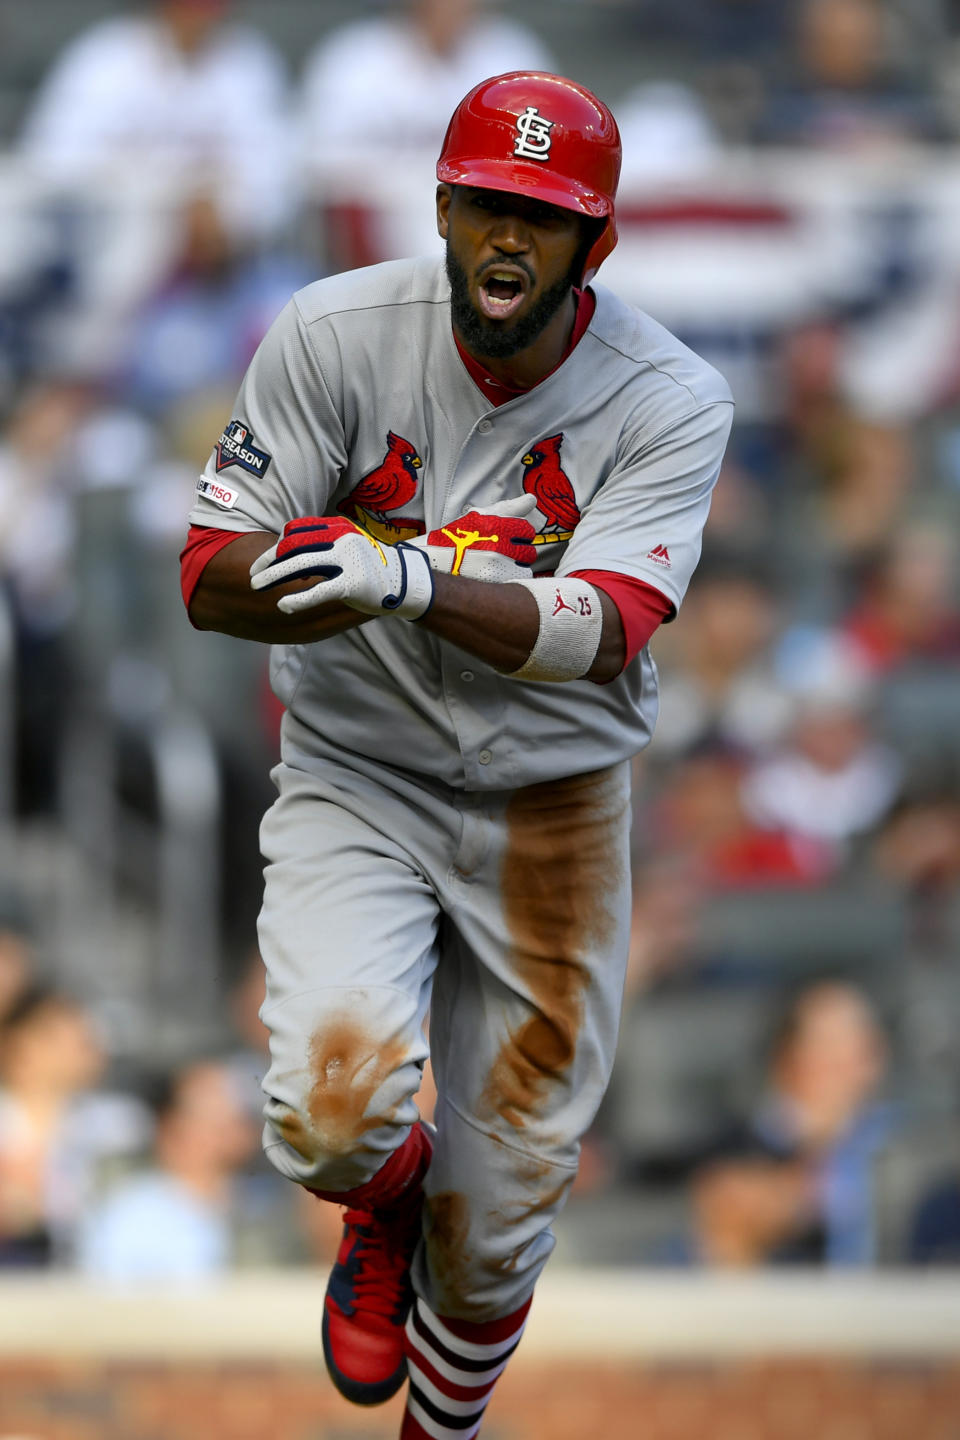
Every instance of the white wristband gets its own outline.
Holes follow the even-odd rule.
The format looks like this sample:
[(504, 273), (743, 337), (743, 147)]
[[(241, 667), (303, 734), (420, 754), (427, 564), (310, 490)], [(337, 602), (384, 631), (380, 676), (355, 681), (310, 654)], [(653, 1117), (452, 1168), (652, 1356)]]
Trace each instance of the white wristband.
[(392, 548), (401, 565), (402, 579), (398, 593), (388, 596), (381, 602), (383, 610), (404, 619), (419, 620), (431, 606), (434, 596), (434, 581), (429, 559), (423, 550), (401, 543)]
[(537, 602), (540, 614), (540, 626), (537, 640), (524, 665), (507, 677), (529, 681), (561, 682), (582, 678), (590, 670), (600, 645), (603, 617), (599, 593), (592, 585), (582, 580), (570, 578), (543, 578), (515, 581), (531, 592)]

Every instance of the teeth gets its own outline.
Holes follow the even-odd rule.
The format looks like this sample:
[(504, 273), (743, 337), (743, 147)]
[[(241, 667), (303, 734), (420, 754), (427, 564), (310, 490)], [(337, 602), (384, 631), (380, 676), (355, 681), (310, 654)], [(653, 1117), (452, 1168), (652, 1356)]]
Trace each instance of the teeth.
[(488, 279), (499, 280), (507, 282), (518, 282), (518, 277), (512, 272), (492, 272)]

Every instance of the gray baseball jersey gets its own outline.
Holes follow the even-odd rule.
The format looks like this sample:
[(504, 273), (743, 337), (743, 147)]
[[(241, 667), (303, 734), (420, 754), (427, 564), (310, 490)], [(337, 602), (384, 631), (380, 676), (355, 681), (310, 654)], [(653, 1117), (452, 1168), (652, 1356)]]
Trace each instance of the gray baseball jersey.
[[(579, 1140), (593, 1119), (612, 1065), (629, 936), (629, 757), (648, 742), (656, 717), (656, 672), (646, 650), (609, 685), (524, 683), (508, 679), (411, 622), (385, 617), (315, 645), (273, 647), (271, 678), (287, 709), (275, 801), (260, 832), (266, 867), (259, 940), (267, 969), (266, 1021), (272, 1035), (264, 1147), (273, 1164), (292, 1180), (326, 1191), (349, 1192), (376, 1173), (415, 1120), (427, 1011), (438, 1095), (436, 1146), (425, 1184), (424, 1237), (412, 1269), (415, 1290), (436, 1313), (481, 1320), (511, 1313), (527, 1298), (553, 1244), (550, 1226), (576, 1174)], [(299, 293), (276, 322), (256, 355), (199, 489), (192, 522), (227, 530), (279, 532), (294, 517), (345, 512), (388, 543), (419, 535), (473, 511), (532, 492), (540, 512), (537, 573), (609, 570), (650, 582), (679, 606), (694, 566), (731, 419), (731, 399), (723, 379), (650, 319), (600, 288), (589, 329), (560, 367), (531, 391), (494, 409), (468, 374), (454, 344), (444, 264), (420, 259), (332, 277)]]
[[(274, 324), (249, 368), (233, 414), (199, 483), (192, 522), (222, 529), (280, 531), (291, 517), (345, 511), (386, 541), (410, 537), (531, 490), (544, 517), (536, 573), (607, 569), (651, 583), (678, 607), (699, 556), (701, 535), (731, 422), (732, 398), (722, 377), (651, 319), (596, 285), (596, 312), (583, 338), (560, 367), (531, 391), (494, 409), (468, 374), (454, 347), (445, 267), (439, 259), (394, 262), (321, 280), (297, 294)], [(346, 749), (470, 790), (505, 790), (616, 764), (648, 743), (656, 718), (656, 673), (647, 650), (610, 685), (523, 683), (507, 679), (415, 626), (384, 618), (316, 646), (276, 646), (272, 660), (272, 685), (286, 706), (285, 753), (308, 768), (317, 733)]]

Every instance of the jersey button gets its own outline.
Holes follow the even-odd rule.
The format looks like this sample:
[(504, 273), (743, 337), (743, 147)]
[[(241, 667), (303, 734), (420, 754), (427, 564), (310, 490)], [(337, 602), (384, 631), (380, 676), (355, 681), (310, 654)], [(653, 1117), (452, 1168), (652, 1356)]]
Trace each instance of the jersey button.
[(489, 764), (493, 758), (492, 753), (489, 749), (482, 749), (478, 755), (478, 760), (480, 764), (485, 766)]
[(486, 434), (490, 432), (493, 428), (493, 422), (489, 419), (486, 418), (479, 421), (477, 428), (479, 433)]
[(474, 673), (470, 670), (464, 670), (460, 676), (461, 680), (465, 682), (472, 682), (474, 678)]

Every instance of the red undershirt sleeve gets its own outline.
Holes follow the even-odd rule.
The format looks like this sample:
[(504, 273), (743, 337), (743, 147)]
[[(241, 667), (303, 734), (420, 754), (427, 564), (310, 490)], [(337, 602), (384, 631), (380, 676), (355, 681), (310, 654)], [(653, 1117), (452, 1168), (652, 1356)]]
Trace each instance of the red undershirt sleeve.
[(625, 668), (648, 642), (659, 625), (674, 614), (674, 605), (663, 594), (643, 581), (617, 573), (600, 570), (579, 570), (573, 573), (576, 578), (582, 578), (605, 592), (612, 599), (620, 614), (625, 636)]
[(181, 585), (182, 596), (189, 616), (189, 608), (203, 570), (213, 555), (246, 532), (239, 531), (223, 531), (213, 528), (190, 525), (186, 543), (180, 555)]

